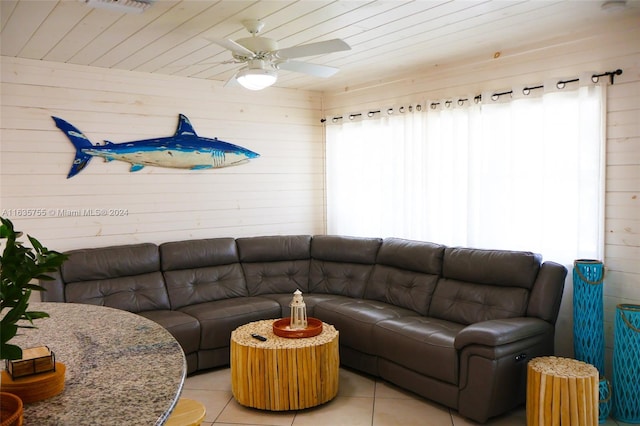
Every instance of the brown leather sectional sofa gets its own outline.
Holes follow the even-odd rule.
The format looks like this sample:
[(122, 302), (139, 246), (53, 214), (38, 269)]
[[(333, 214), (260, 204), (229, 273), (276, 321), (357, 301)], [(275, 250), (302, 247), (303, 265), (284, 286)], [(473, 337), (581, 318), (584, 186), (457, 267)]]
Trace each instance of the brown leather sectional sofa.
[(138, 313), (163, 325), (175, 336), (185, 352), (189, 372), (229, 364), (230, 331), (250, 321), (288, 316), (292, 293), (299, 288), (303, 293), (309, 315), (335, 325), (340, 333), (340, 364), (378, 377), (456, 410), (463, 416), (481, 422), (514, 408), (525, 401), (526, 363), (533, 357), (554, 354), (554, 329), (567, 271), (564, 266), (551, 262), (542, 262), (540, 255), (524, 252), (447, 247), (438, 244), (392, 238), (384, 239), (318, 235), (298, 235), (242, 238), (219, 238), (74, 250), (53, 281), (41, 282), (47, 289), (42, 300), (104, 305)]

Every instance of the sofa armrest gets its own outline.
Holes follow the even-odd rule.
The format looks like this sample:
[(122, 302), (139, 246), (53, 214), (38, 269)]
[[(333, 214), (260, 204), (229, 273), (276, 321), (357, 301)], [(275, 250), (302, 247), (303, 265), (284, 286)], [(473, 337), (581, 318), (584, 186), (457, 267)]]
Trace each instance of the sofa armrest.
[(515, 342), (520, 340), (547, 333), (554, 327), (552, 325), (540, 319), (531, 317), (519, 317), (515, 318), (500, 319), (484, 321), (467, 326), (458, 333), (454, 341), (454, 346), (456, 350), (460, 350), (469, 345), (476, 344), (487, 346), (497, 346)]
[(46, 273), (50, 277), (54, 280), (39, 280), (38, 284), (46, 290), (41, 292), (40, 293), (40, 300), (43, 302), (66, 302), (64, 287), (65, 285), (63, 281), (59, 270), (51, 273)]
[(460, 331), (454, 341), (454, 346), (458, 350), (460, 363), (458, 405), (458, 414), (484, 423), (488, 418), (508, 411), (525, 402), (526, 398), (527, 364), (529, 360), (539, 356), (554, 355), (554, 329), (553, 325), (541, 319), (533, 317), (518, 317), (506, 319), (485, 321), (469, 325)]

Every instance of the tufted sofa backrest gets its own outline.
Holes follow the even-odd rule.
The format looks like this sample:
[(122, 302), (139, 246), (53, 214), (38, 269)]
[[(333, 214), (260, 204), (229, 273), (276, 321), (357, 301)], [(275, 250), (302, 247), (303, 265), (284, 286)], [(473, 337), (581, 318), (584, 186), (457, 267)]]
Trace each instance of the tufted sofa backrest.
[(430, 317), (448, 320), (462, 324), (470, 324), (487, 320), (526, 316), (530, 294), (540, 270), (541, 256), (533, 253), (498, 250), (486, 250), (466, 248), (448, 248), (444, 250), (442, 277), (437, 285), (429, 312)]
[(363, 297), (366, 284), (372, 271), (382, 239), (378, 238), (362, 238), (339, 236), (316, 235), (311, 240), (311, 260), (309, 276), (309, 291), (313, 293), (327, 293), (358, 298)]
[(168, 296), (162, 275), (159, 270), (160, 264), (158, 248), (155, 244), (144, 243), (142, 244), (116, 246), (100, 248), (73, 250), (66, 253), (70, 256), (60, 269), (60, 278), (64, 285), (64, 299), (68, 302), (83, 303), (113, 307), (136, 313), (144, 311), (164, 309), (170, 309)]
[(163, 272), (172, 309), (178, 309), (185, 306), (211, 301), (244, 296), (248, 295), (247, 287), (239, 260), (235, 239), (231, 238), (215, 238), (211, 239), (191, 240), (165, 243), (160, 245), (161, 267)]
[(398, 238), (385, 238), (379, 250), (373, 272), (367, 284), (364, 297), (370, 299), (388, 303), (415, 311), (423, 315), (427, 314), (436, 285), (441, 272), (445, 247), (434, 243), (407, 240)]
[(236, 242), (250, 297), (264, 294), (287, 293), (292, 294), (297, 288), (305, 294), (308, 289), (311, 235), (294, 235), (290, 236), (271, 236), (238, 238)]
[(538, 317), (553, 324), (557, 320), (566, 270), (564, 266), (548, 261), (542, 263), (541, 255), (525, 252), (447, 247), (433, 243), (392, 238), (385, 239), (319, 235), (294, 235), (261, 237), (200, 239), (165, 243), (159, 246), (149, 243), (67, 251), (69, 258), (57, 272), (50, 274), (55, 280), (39, 282), (48, 290), (42, 293), (43, 301), (88, 303), (114, 307), (134, 312), (179, 308), (189, 305), (228, 298), (266, 294), (290, 294), (298, 288), (305, 293), (334, 294), (380, 301), (413, 310), (421, 314), (465, 324), (488, 320), (523, 316)]

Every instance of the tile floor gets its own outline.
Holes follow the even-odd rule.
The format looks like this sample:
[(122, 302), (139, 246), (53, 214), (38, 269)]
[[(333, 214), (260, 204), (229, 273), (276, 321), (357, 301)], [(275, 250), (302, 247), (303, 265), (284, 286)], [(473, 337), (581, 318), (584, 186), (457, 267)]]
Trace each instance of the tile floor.
[[(182, 396), (197, 400), (204, 404), (208, 412), (202, 426), (251, 426), (255, 425), (270, 426), (413, 426), (457, 426), (478, 424), (458, 416), (455, 411), (429, 401), (387, 383), (347, 369), (340, 369), (340, 386), (338, 394), (335, 399), (321, 406), (299, 411), (279, 412), (269, 412), (243, 407), (232, 398), (230, 379), (230, 369), (220, 368), (191, 376), (186, 379)], [(486, 425), (491, 426), (521, 426), (526, 424), (526, 413), (523, 407), (498, 418), (491, 419)], [(616, 426), (625, 424), (609, 419), (604, 425)]]

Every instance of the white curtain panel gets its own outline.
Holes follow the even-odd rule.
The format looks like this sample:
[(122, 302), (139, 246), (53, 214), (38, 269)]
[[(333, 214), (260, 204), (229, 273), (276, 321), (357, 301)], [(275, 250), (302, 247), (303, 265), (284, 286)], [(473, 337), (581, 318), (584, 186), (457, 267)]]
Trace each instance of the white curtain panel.
[(605, 115), (604, 86), (589, 85), (572, 90), (547, 91), (539, 96), (502, 96), (496, 102), (484, 94), (482, 103), (438, 102), (438, 107), (368, 119), (327, 125), (327, 233), (334, 234), (387, 237), (391, 236), (436, 242), (448, 245), (535, 251), (552, 260), (567, 264), (578, 258), (602, 258), (604, 217), (604, 121)]

